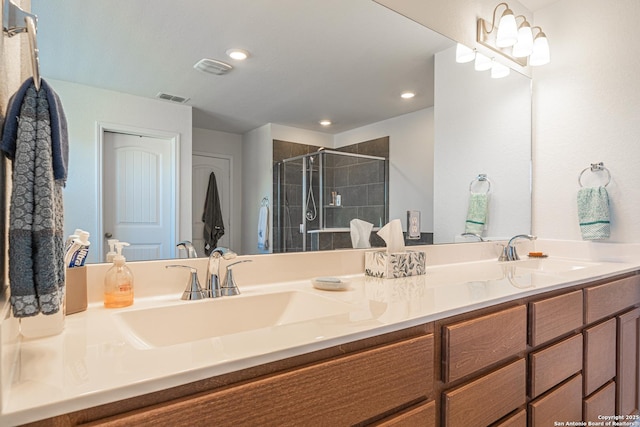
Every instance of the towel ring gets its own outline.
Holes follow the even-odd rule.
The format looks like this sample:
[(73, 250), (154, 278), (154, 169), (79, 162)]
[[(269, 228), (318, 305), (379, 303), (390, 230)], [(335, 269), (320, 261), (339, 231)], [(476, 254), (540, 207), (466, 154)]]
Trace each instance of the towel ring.
[(472, 193), (472, 188), (474, 184), (474, 183), (479, 182), (479, 183), (486, 182), (488, 185), (486, 192), (488, 194), (490, 191), (491, 187), (491, 183), (486, 174), (480, 174), (470, 182), (469, 187), (469, 192)]
[(582, 170), (579, 176), (578, 181), (580, 187), (584, 187), (581, 181), (582, 178), (584, 173), (589, 170), (594, 173), (599, 172), (605, 172), (607, 176), (607, 181), (604, 185), (604, 187), (608, 186), (611, 181), (611, 175), (609, 170), (604, 166), (603, 162), (598, 162), (600, 163), (593, 163), (588, 167)]

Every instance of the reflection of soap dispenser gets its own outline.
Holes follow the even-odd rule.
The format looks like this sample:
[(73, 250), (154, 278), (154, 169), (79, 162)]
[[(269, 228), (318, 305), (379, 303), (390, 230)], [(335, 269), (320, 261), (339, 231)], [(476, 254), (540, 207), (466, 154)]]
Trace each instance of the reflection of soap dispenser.
[(134, 280), (132, 272), (125, 264), (126, 260), (122, 253), (123, 246), (130, 246), (125, 242), (116, 242), (114, 245), (117, 253), (113, 258), (113, 266), (107, 272), (105, 276), (104, 287), (104, 306), (108, 308), (114, 308), (125, 307), (133, 304), (134, 292), (133, 293)]
[(117, 239), (108, 239), (107, 242), (109, 247), (109, 251), (106, 256), (106, 262), (113, 262), (114, 257), (118, 254), (115, 251), (115, 244), (119, 242), (119, 240)]

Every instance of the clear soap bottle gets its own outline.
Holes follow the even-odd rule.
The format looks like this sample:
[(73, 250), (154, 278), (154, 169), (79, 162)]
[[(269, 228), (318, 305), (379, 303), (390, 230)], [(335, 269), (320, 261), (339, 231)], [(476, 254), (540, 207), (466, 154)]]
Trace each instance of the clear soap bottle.
[(126, 260), (122, 253), (123, 246), (130, 246), (125, 242), (117, 242), (115, 245), (117, 253), (113, 258), (113, 266), (107, 272), (105, 276), (104, 287), (104, 306), (107, 308), (116, 308), (125, 307), (133, 304), (134, 294), (134, 278), (132, 272), (126, 264)]

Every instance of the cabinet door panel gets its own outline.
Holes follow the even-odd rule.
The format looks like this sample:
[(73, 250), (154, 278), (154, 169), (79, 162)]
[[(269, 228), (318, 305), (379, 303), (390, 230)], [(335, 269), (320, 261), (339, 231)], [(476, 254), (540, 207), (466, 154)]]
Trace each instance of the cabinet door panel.
[(412, 427), (416, 426), (427, 427), (436, 427), (436, 412), (435, 410), (436, 406), (435, 401), (431, 401), (431, 402), (418, 405), (408, 410), (384, 420), (382, 422), (373, 424), (378, 427)]
[(113, 426), (150, 426), (155, 427), (184, 425), (186, 419), (197, 425), (209, 426), (272, 425), (350, 425), (362, 422), (413, 401), (424, 399), (431, 392), (433, 377), (433, 335), (429, 335), (341, 357), (224, 389), (154, 406), (148, 409), (129, 413), (103, 420), (98, 425)]
[(584, 330), (585, 342), (584, 379), (585, 396), (589, 395), (613, 378), (616, 374), (616, 319), (611, 319), (608, 321)]
[(533, 427), (546, 427), (555, 425), (554, 422), (561, 421), (580, 421), (582, 418), (582, 378), (580, 374), (547, 394), (529, 404), (530, 424)]
[(616, 414), (615, 402), (616, 390), (615, 382), (610, 382), (604, 387), (596, 392), (592, 395), (584, 399), (583, 409), (584, 417), (584, 421), (588, 422), (590, 421), (595, 423), (603, 421), (597, 417), (605, 415), (612, 415)]
[(509, 417), (502, 421), (495, 424), (494, 427), (527, 427), (527, 415), (526, 410), (522, 409), (515, 414)]
[(638, 370), (639, 356), (639, 343), (638, 338), (639, 330), (638, 323), (640, 315), (640, 309), (635, 309), (618, 317), (618, 342), (617, 385), (617, 414), (622, 415), (628, 415), (634, 412), (638, 409), (638, 388), (639, 374)]
[(582, 335), (580, 334), (536, 352), (530, 354), (531, 376), (530, 380), (531, 388), (531, 397), (534, 398), (582, 370), (583, 350), (583, 342)]
[(584, 289), (585, 297), (585, 320), (587, 324), (620, 312), (627, 308), (640, 303), (640, 275), (634, 276), (595, 286)]
[[(519, 359), (510, 364), (480, 378), (452, 390), (447, 391), (443, 394), (444, 418), (445, 427), (464, 426), (486, 426), (498, 420), (524, 404), (526, 400), (526, 364), (524, 359)], [(487, 398), (490, 394), (491, 398)]]
[(546, 342), (577, 329), (583, 325), (583, 295), (581, 290), (577, 290), (572, 292), (543, 300), (529, 303), (530, 325), (529, 342), (532, 347), (535, 347)]
[(521, 352), (526, 349), (526, 307), (521, 305), (516, 307), (443, 327), (443, 350), (444, 354), (443, 365), (444, 382), (449, 382), (463, 377)]

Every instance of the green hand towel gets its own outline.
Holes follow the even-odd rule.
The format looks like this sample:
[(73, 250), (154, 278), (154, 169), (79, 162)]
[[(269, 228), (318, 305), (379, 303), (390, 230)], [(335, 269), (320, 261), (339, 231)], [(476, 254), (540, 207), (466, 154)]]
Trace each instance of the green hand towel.
[(480, 235), (483, 233), (487, 219), (488, 205), (488, 193), (472, 193), (470, 194), (467, 218), (465, 224), (465, 232)]
[(608, 194), (604, 186), (599, 187), (581, 188), (577, 195), (579, 224), (583, 240), (600, 240), (610, 238), (610, 219)]

